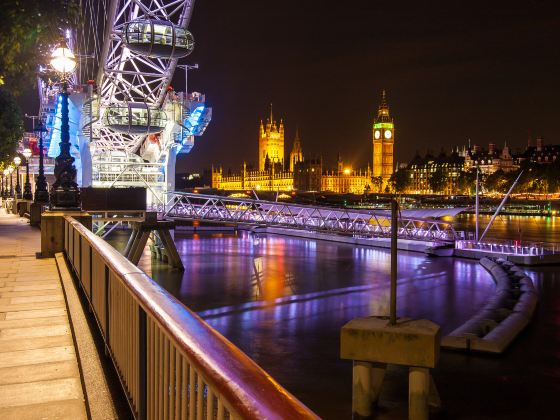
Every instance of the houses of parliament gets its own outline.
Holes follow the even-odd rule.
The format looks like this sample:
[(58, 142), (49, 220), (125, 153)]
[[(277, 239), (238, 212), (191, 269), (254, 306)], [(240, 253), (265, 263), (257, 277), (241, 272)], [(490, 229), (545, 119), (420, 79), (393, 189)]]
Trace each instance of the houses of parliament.
[(271, 107), (270, 115), (264, 124), (261, 119), (259, 131), (258, 169), (248, 169), (246, 163), (243, 163), (240, 173), (224, 175), (222, 167), (212, 168), (212, 188), (231, 191), (239, 191), (252, 189), (266, 191), (320, 191), (340, 193), (362, 194), (366, 192), (384, 192), (388, 187), (390, 178), (393, 172), (393, 152), (395, 137), (394, 122), (390, 114), (385, 92), (383, 91), (377, 115), (372, 124), (373, 168), (357, 169), (346, 167), (339, 156), (337, 160), (337, 167), (332, 169), (324, 168), (322, 158), (304, 158), (299, 131), (296, 132), (292, 148), (287, 161), (285, 157), (284, 124), (282, 118), (278, 123), (274, 118)]

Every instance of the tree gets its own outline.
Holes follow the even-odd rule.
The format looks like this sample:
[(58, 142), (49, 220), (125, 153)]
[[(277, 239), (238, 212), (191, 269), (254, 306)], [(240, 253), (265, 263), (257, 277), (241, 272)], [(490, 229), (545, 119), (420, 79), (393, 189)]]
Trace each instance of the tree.
[(442, 168), (438, 168), (433, 172), (431, 172), (428, 178), (428, 183), (431, 189), (435, 193), (441, 193), (444, 191), (447, 184), (447, 176)]
[(383, 183), (383, 179), (382, 176), (375, 176), (373, 177), (372, 178), (372, 183), (374, 187), (374, 191), (378, 193), (380, 193), (382, 188)]
[[(489, 175), (485, 180), (485, 186), (488, 191), (493, 192), (505, 193), (509, 188), (512, 182), (510, 182), (510, 177), (505, 174), (503, 170), (500, 169), (495, 172)], [(518, 173), (516, 171), (516, 176)]]
[(409, 171), (405, 169), (400, 169), (392, 174), (389, 182), (393, 190), (398, 193), (404, 193), (408, 188), (410, 184), (410, 180)]
[(79, 8), (76, 0), (14, 0), (9, 2), (3, 2), (0, 17), (0, 86), (4, 85), (12, 94), (17, 95), (35, 85), (35, 80), (38, 66), (47, 64), (50, 53), (53, 47), (61, 38), (63, 29), (75, 27), (79, 14)]
[(476, 169), (472, 169), (468, 171), (462, 171), (459, 176), (458, 181), (458, 188), (460, 193), (466, 194), (470, 195), (475, 193), (476, 189)]
[(12, 157), (14, 156), (17, 144), (23, 133), (23, 124), (21, 112), (15, 101), (14, 96), (9, 92), (2, 88), (0, 88), (0, 161), (10, 162)]

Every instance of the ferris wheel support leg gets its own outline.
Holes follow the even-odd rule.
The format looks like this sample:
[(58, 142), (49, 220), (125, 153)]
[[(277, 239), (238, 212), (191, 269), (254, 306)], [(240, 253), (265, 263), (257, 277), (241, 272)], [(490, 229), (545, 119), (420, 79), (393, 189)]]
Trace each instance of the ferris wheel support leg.
[(171, 147), (167, 154), (166, 160), (165, 171), (165, 189), (163, 192), (164, 199), (164, 203), (167, 203), (168, 199), (167, 198), (169, 193), (175, 192), (175, 186), (176, 164), (176, 158), (177, 154), (175, 148)]

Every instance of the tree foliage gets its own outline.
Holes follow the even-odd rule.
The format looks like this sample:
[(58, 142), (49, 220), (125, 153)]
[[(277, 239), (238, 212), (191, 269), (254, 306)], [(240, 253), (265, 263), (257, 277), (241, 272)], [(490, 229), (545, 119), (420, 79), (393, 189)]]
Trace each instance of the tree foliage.
[(433, 172), (431, 172), (428, 178), (428, 183), (431, 189), (435, 193), (439, 193), (443, 192), (447, 184), (447, 177), (445, 172), (442, 168), (438, 168)]
[(409, 171), (404, 169), (400, 169), (392, 174), (389, 182), (393, 190), (398, 193), (403, 193), (407, 190), (410, 185)]
[(2, 2), (2, 11), (0, 15), (0, 83), (16, 96), (29, 89), (34, 88), (38, 65), (46, 65), (52, 48), (60, 39), (64, 29), (74, 27), (79, 15), (78, 6), (76, 0), (15, 0), (7, 2)]
[(11, 162), (11, 158), (15, 155), (16, 146), (23, 133), (23, 125), (22, 116), (19, 107), (18, 107), (12, 94), (3, 88), (0, 88), (0, 161)]
[(383, 180), (382, 176), (375, 176), (373, 177), (372, 178), (372, 183), (374, 191), (375, 192), (380, 193), (382, 192)]

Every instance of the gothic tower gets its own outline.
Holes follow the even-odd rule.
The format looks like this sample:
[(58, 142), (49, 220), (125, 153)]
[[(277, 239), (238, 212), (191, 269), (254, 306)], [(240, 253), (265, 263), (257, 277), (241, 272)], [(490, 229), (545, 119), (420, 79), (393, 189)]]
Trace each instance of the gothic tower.
[(289, 167), (290, 172), (294, 172), (294, 168), (296, 164), (296, 163), (303, 162), (303, 154), (300, 141), (299, 130), (297, 127), (293, 145), (292, 150), (290, 154), (290, 169)]
[(259, 170), (263, 171), (265, 168), (265, 162), (267, 154), (271, 164), (280, 164), (283, 168), (284, 162), (284, 125), (281, 119), (279, 126), (273, 118), (272, 107), (271, 103), (270, 114), (270, 118), (267, 119), (264, 125), (261, 119), (259, 134)]
[(393, 172), (393, 153), (395, 133), (394, 122), (390, 116), (389, 107), (387, 103), (386, 93), (383, 89), (382, 94), (381, 104), (379, 105), (377, 118), (374, 119), (373, 130), (373, 176), (376, 177), (382, 176), (383, 180), (383, 188), (386, 186)]

